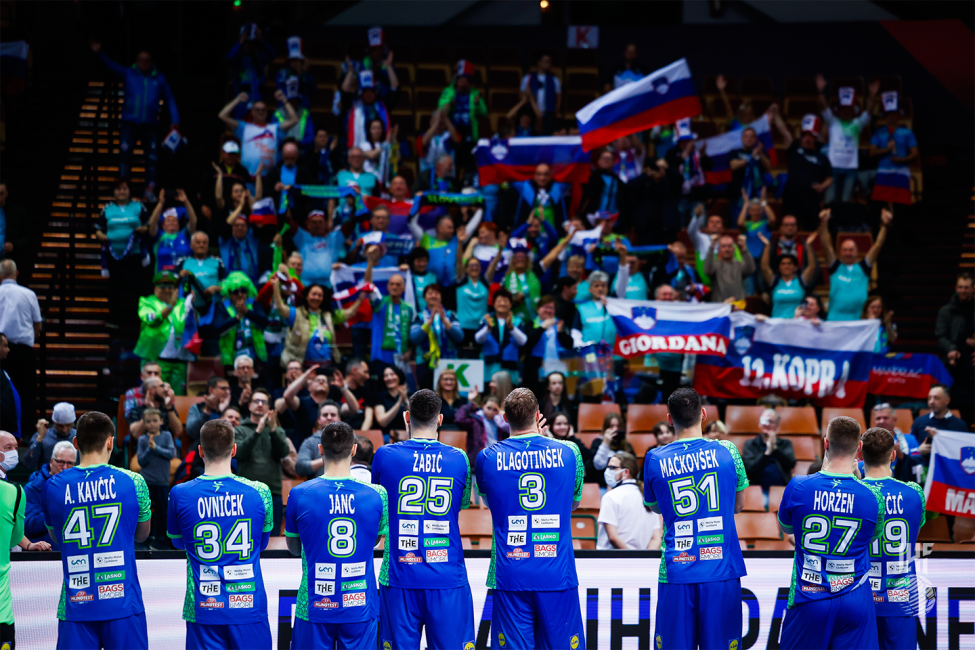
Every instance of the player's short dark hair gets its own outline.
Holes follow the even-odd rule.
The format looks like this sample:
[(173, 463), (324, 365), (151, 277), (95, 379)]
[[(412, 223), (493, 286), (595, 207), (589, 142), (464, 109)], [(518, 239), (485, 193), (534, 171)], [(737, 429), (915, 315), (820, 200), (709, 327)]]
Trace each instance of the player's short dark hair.
[(829, 421), (827, 429), (827, 440), (829, 441), (831, 449), (838, 455), (845, 456), (853, 455), (857, 450), (861, 432), (860, 424), (854, 418), (843, 416), (838, 416)]
[(226, 458), (230, 456), (235, 441), (234, 428), (228, 420), (221, 418), (207, 421), (200, 430), (200, 445), (206, 460), (212, 461)]
[(351, 457), (351, 450), (356, 441), (355, 434), (351, 426), (344, 422), (333, 422), (326, 426), (322, 431), (321, 439), (322, 453), (324, 459), (332, 462)]
[(700, 423), (702, 404), (700, 396), (694, 389), (687, 387), (680, 387), (671, 394), (667, 401), (668, 409), (676, 429), (686, 429)]
[(620, 462), (620, 467), (629, 471), (630, 478), (636, 479), (638, 477), (639, 465), (636, 458), (633, 454), (626, 452), (618, 452), (614, 455)]
[(107, 440), (115, 436), (115, 428), (111, 419), (105, 414), (95, 411), (90, 411), (79, 418), (76, 425), (77, 433), (76, 439), (78, 448), (82, 454), (99, 453), (104, 447)]
[(355, 436), (355, 440), (357, 447), (353, 460), (356, 462), (364, 464), (371, 464), (374, 456), (374, 447), (372, 441), (367, 437), (360, 435)]
[(872, 427), (865, 432), (861, 438), (863, 444), (862, 451), (862, 455), (865, 467), (874, 467), (881, 466), (889, 462), (890, 453), (893, 448), (895, 443), (893, 435), (885, 429), (878, 427)]
[(222, 382), (228, 383), (225, 378), (217, 375), (214, 375), (208, 380), (207, 385), (207, 390), (208, 392), (213, 389)]
[(504, 401), (504, 413), (512, 432), (521, 432), (527, 430), (537, 422), (537, 416), (539, 409), (538, 402), (532, 391), (526, 388), (517, 388), (510, 392)]
[(441, 397), (434, 391), (427, 389), (421, 389), (413, 394), (409, 399), (408, 410), (413, 428), (420, 429), (436, 428), (438, 416), (441, 413), (442, 401)]

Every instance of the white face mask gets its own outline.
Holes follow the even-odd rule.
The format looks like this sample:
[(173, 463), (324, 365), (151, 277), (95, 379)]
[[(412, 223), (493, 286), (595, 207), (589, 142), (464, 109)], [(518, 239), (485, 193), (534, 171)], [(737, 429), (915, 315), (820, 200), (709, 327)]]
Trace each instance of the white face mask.
[(19, 461), (19, 453), (17, 449), (15, 449), (4, 453), (4, 460), (0, 463), (0, 467), (3, 471), (8, 472), (15, 468)]
[(619, 470), (615, 468), (607, 467), (604, 472), (604, 479), (607, 485), (610, 489), (615, 488), (619, 483), (616, 477)]

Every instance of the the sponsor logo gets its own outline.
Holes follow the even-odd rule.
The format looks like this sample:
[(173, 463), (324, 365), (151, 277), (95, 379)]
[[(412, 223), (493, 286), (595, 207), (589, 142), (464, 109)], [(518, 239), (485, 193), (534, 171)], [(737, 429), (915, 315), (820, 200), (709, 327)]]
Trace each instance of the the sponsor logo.
[(576, 650), (579, 646), (579, 638), (577, 635), (573, 635), (570, 639), (569, 645), (572, 650)]
[(557, 544), (534, 544), (534, 553), (535, 557), (557, 557)]
[(560, 528), (560, 515), (532, 515), (532, 528)]
[(348, 581), (342, 583), (341, 587), (343, 591), (347, 591), (365, 589), (367, 588), (367, 581), (364, 579), (360, 579), (362, 580)]
[(239, 582), (229, 583), (225, 586), (228, 593), (253, 592), (256, 588), (256, 583), (251, 581), (249, 582)]
[(89, 572), (89, 559), (87, 555), (76, 555), (74, 556), (69, 556), (66, 561), (67, 563), (69, 573), (84, 572)]
[(500, 647), (504, 647), (506, 643), (506, 641), (505, 637), (503, 633), (499, 633), (498, 635), (499, 643)]
[(517, 547), (506, 553), (506, 557), (516, 559), (522, 559), (531, 557), (531, 554), (521, 548)]
[(97, 568), (105, 568), (113, 566), (120, 566), (124, 565), (124, 552), (122, 551), (117, 552), (95, 553), (93, 557), (94, 561), (94, 566)]
[(383, 650), (392, 650), (392, 646), (390, 642), (384, 640), (383, 643)]
[(739, 644), (737, 639), (734, 639), (730, 641), (729, 646), (729, 650), (738, 650), (738, 648)]
[(675, 550), (682, 551), (688, 550), (694, 546), (694, 542), (693, 538), (689, 537), (684, 537), (682, 538), (675, 538)]
[(231, 594), (229, 597), (229, 608), (254, 608), (254, 594)]
[(697, 520), (697, 528), (699, 533), (710, 531), (723, 530), (723, 516), (714, 516), (716, 517), (703, 518)]
[(404, 555), (399, 557), (398, 561), (402, 563), (423, 563), (423, 558), (414, 554), (413, 552), (409, 552)]
[(200, 580), (204, 581), (209, 580), (220, 580), (219, 567), (215, 566), (200, 566)]
[(822, 584), (822, 578), (819, 572), (804, 568), (801, 575), (801, 580), (812, 583), (817, 584)]
[(125, 585), (122, 583), (116, 583), (118, 584), (100, 585), (98, 587), (98, 593), (99, 599), (108, 599), (123, 598), (125, 594)]
[(450, 523), (449, 521), (424, 521), (424, 534), (444, 535), (448, 535)]
[(331, 609), (339, 607), (339, 603), (328, 598), (323, 598), (313, 602), (313, 607), (321, 609)]
[(199, 607), (206, 608), (224, 608), (224, 602), (220, 601), (213, 597), (209, 597), (205, 602), (198, 603)]
[(315, 563), (315, 575), (316, 579), (329, 580), (334, 580), (336, 576), (336, 564), (332, 563)]
[(419, 537), (399, 537), (398, 544), (399, 550), (413, 551), (418, 550), (419, 546)]
[(812, 571), (821, 571), (821, 558), (816, 556), (805, 555), (803, 559), (803, 567)]
[(125, 580), (125, 571), (121, 570), (117, 570), (115, 571), (103, 572), (95, 574), (95, 582), (107, 582)]
[(835, 575), (831, 574), (827, 574), (827, 581), (828, 581), (831, 593), (836, 593), (853, 584), (854, 582), (854, 575), (852, 574)]
[(199, 586), (199, 590), (201, 594), (209, 596), (216, 596), (221, 594), (221, 583), (218, 581), (208, 581), (206, 582), (200, 582)]
[(699, 535), (697, 539), (697, 544), (700, 545), (724, 544), (724, 536), (720, 534), (712, 534), (710, 535)]
[(886, 562), (886, 570), (887, 574), (904, 574), (909, 572), (910, 562)]
[(870, 562), (870, 568), (868, 572), (868, 576), (875, 577), (880, 577), (883, 575), (881, 562)]
[(254, 574), (253, 565), (229, 565), (224, 567), (224, 576), (226, 580), (239, 580), (254, 579)]
[(890, 578), (886, 580), (886, 585), (887, 589), (906, 589), (910, 587), (911, 581), (910, 577), (903, 577), (901, 578)]
[(450, 543), (449, 538), (425, 538), (423, 543), (424, 547), (449, 547)]
[(511, 531), (526, 531), (528, 527), (528, 515), (518, 515), (516, 516), (508, 516), (508, 529)]
[(828, 559), (826, 561), (826, 571), (834, 573), (850, 573), (855, 570), (854, 566), (855, 562), (851, 559), (846, 560)]
[(697, 560), (696, 556), (687, 554), (686, 552), (681, 552), (680, 554), (672, 558), (672, 562), (679, 563), (684, 563), (693, 562)]
[(910, 591), (906, 589), (887, 589), (887, 598), (889, 602), (909, 602)]
[(94, 594), (90, 594), (84, 591), (79, 591), (70, 596), (69, 600), (73, 603), (80, 603), (89, 602), (94, 600)]
[(416, 536), (419, 534), (419, 520), (399, 520), (399, 535)]
[(527, 532), (509, 532), (507, 535), (507, 545), (512, 546), (519, 546), (527, 544)]
[(439, 563), (448, 561), (448, 549), (426, 549), (426, 561), (429, 563)]
[(366, 569), (366, 562), (361, 562), (359, 563), (342, 564), (342, 577), (345, 578), (365, 575)]
[(657, 634), (655, 638), (655, 643), (658, 650), (662, 650), (663, 644), (661, 635)]
[(559, 532), (542, 532), (540, 533), (532, 533), (532, 542), (555, 542), (559, 541)]
[(719, 546), (717, 547), (701, 547), (699, 550), (699, 555), (701, 560), (719, 560), (723, 558), (723, 548)]
[(882, 578), (869, 578), (870, 585), (871, 591), (878, 592), (883, 589), (882, 584)]
[(690, 536), (694, 534), (694, 521), (679, 521), (674, 523), (674, 533), (675, 537)]
[(464, 646), (464, 650), (475, 650), (475, 646), (473, 642), (466, 642)]
[(353, 593), (344, 593), (342, 597), (342, 607), (351, 607), (366, 606), (366, 592), (355, 592)]
[(69, 587), (72, 589), (85, 589), (90, 587), (90, 580), (91, 576), (88, 572), (84, 574), (79, 574), (69, 575)]
[(811, 585), (803, 584), (801, 587), (801, 591), (808, 593), (822, 593), (826, 592), (826, 588), (822, 586), (815, 585)]
[(315, 594), (318, 596), (329, 596), (335, 594), (335, 581), (323, 581), (315, 580)]

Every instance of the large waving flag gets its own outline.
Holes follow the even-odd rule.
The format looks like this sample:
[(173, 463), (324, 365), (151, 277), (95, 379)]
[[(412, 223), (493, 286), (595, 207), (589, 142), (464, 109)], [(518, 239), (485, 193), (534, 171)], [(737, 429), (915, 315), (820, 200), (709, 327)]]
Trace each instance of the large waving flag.
[(742, 147), (741, 138), (743, 131), (748, 128), (754, 129), (758, 139), (762, 144), (765, 152), (769, 157), (771, 164), (775, 165), (777, 160), (768, 116), (764, 113), (761, 117), (746, 126), (698, 141), (695, 146), (699, 151), (706, 147), (705, 153), (710, 157), (712, 164), (711, 170), (705, 172), (705, 180), (712, 185), (721, 185), (729, 183), (732, 178), (732, 173), (729, 165), (731, 152)]
[[(349, 307), (357, 298), (359, 292), (366, 291), (376, 298), (388, 295), (387, 282), (394, 275), (400, 275), (404, 278), (406, 287), (403, 296), (403, 301), (415, 309), (416, 304), (414, 295), (412, 278), (409, 271), (402, 271), (397, 267), (383, 267), (373, 268), (372, 283), (366, 283), (364, 278), (366, 270), (365, 266), (348, 266), (343, 264), (332, 271), (330, 279), (334, 291), (333, 300), (344, 308)], [(347, 327), (359, 322), (371, 323), (372, 315), (372, 308), (367, 300), (360, 307), (356, 315), (346, 322)]]
[(530, 137), (507, 139), (479, 139), (475, 152), (481, 185), (499, 184), (506, 182), (529, 180), (533, 178), (537, 164), (549, 163), (554, 181), (568, 183), (586, 183), (590, 174), (590, 157), (583, 149), (581, 136), (554, 136), (550, 137)]
[(735, 312), (731, 315), (732, 343), (725, 357), (698, 356), (694, 375), (694, 387), (698, 392), (712, 397), (754, 399), (774, 392), (788, 399), (814, 400), (818, 405), (838, 407), (862, 407), (866, 396), (879, 324), (877, 320), (824, 322), (817, 326), (802, 319), (769, 319), (758, 322), (753, 315), (746, 312)]
[(731, 306), (726, 304), (696, 304), (656, 301), (642, 301), (608, 298), (606, 305), (617, 329), (617, 336), (614, 353), (626, 358), (659, 352), (682, 353), (724, 356), (728, 350), (731, 325), (730, 320)]
[(698, 116), (702, 111), (686, 59), (681, 59), (638, 80), (620, 87), (602, 96), (579, 110), (576, 114), (582, 139), (582, 147), (587, 152), (611, 142), (617, 138), (651, 128), (658, 125), (674, 123), (681, 118)]
[(892, 168), (878, 168), (874, 188), (871, 196), (871, 200), (911, 205), (912, 201), (910, 168), (905, 167), (894, 167)]
[(875, 353), (867, 392), (877, 395), (907, 397), (925, 401), (932, 385), (939, 383), (950, 387), (953, 383), (953, 379), (937, 355), (922, 353), (892, 353), (885, 355)]
[(939, 430), (932, 438), (932, 446), (925, 487), (926, 509), (935, 512), (971, 518), (975, 518), (975, 440), (971, 433)]

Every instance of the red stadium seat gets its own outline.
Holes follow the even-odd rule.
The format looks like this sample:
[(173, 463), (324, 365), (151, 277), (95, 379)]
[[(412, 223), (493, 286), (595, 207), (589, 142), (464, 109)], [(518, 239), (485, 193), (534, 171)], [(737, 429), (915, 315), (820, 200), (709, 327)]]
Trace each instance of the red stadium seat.
[(599, 511), (601, 503), (600, 487), (598, 483), (584, 483), (580, 504), (578, 509), (584, 511)]
[(735, 515), (735, 521), (739, 539), (750, 540), (782, 540), (781, 533), (777, 521), (777, 514), (769, 512), (742, 512)]
[(620, 408), (618, 404), (595, 404), (583, 403), (579, 405), (578, 418), (578, 430), (581, 432), (595, 432), (601, 435), (603, 431), (602, 427), (604, 418), (607, 413), (620, 413)]
[(809, 469), (814, 462), (808, 461), (797, 461), (796, 465), (793, 469), (793, 476), (805, 476), (809, 474)]
[(454, 447), (466, 453), (467, 445), (467, 432), (458, 430), (441, 430), (439, 434), (439, 441), (444, 444)]
[(769, 501), (768, 508), (770, 512), (778, 512), (779, 508), (785, 488), (785, 486), (771, 486), (769, 490)]
[(819, 440), (809, 436), (796, 436), (789, 439), (793, 446), (796, 460), (805, 460), (814, 461), (820, 458)]
[(734, 443), (740, 454), (742, 453), (744, 444), (749, 440), (755, 437), (755, 434), (739, 435), (728, 434), (720, 437), (721, 440), (727, 440)]
[(808, 435), (819, 436), (819, 429), (816, 418), (814, 407), (781, 407), (775, 410), (780, 417), (780, 433), (787, 435)]
[(382, 432), (379, 430), (358, 430), (354, 432), (357, 435), (361, 435), (369, 439), (373, 444), (374, 450), (384, 445), (384, 440)]
[(655, 425), (662, 421), (666, 423), (667, 419), (667, 404), (633, 404), (628, 407), (627, 414), (627, 436), (637, 433), (646, 433), (652, 431)]
[(582, 440), (588, 450), (591, 448), (594, 441), (602, 435), (602, 432), (580, 432), (575, 435)]
[(634, 434), (627, 434), (626, 438), (633, 447), (634, 451), (634, 455), (638, 458), (644, 458), (649, 451), (654, 448), (657, 444), (656, 436), (651, 433), (636, 433)]
[(458, 525), (461, 536), (478, 542), (478, 548), (491, 548), (491, 543), (493, 536), (493, 530), (491, 514), (489, 510), (485, 509), (464, 509), (459, 512)]
[(760, 432), (759, 421), (760, 416), (766, 407), (756, 406), (739, 406), (729, 405), (726, 409), (726, 418), (725, 423), (729, 432), (734, 434), (755, 433)]
[(761, 486), (755, 485), (745, 489), (745, 504), (743, 510), (745, 512), (766, 512), (764, 497)]
[(850, 408), (840, 408), (828, 407), (823, 409), (822, 416), (822, 427), (821, 425), (822, 434), (825, 438), (829, 422), (832, 418), (843, 416), (850, 417), (858, 421), (861, 427), (861, 433), (867, 429), (865, 422), (862, 409)]
[(917, 539), (920, 542), (952, 542), (947, 520), (944, 516), (939, 516), (926, 522), (919, 532)]
[(592, 550), (596, 548), (598, 524), (595, 516), (589, 515), (572, 514), (571, 518), (572, 532), (573, 539), (580, 541), (580, 548), (584, 550)]

